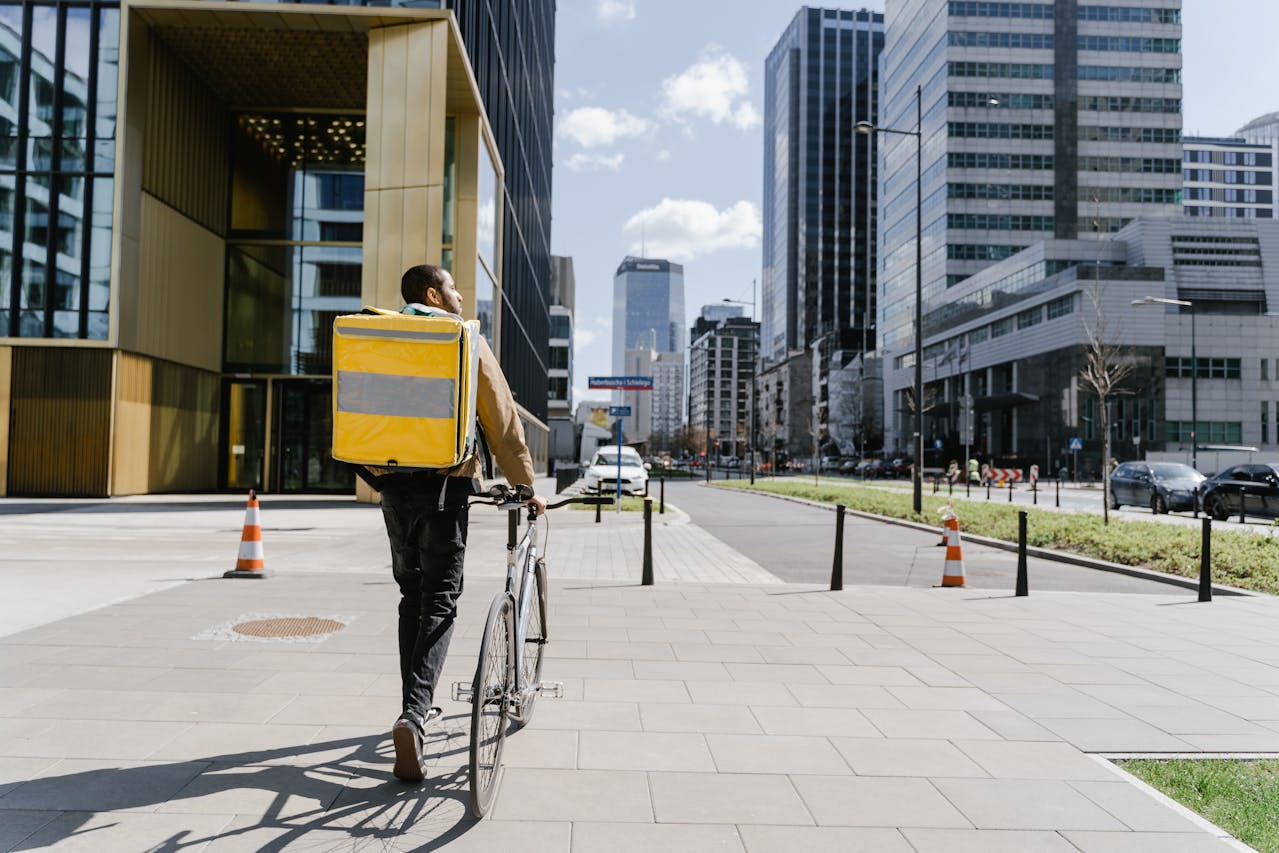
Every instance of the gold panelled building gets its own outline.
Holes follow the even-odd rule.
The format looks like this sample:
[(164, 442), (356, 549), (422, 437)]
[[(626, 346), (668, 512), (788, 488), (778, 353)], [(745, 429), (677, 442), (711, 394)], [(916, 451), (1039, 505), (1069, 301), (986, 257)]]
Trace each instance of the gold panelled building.
[[(86, 3), (90, 50), (82, 74), (69, 55), (81, 20), (63, 4), (0, 5), (0, 49), (13, 56), (17, 79), (4, 95), (11, 149), (0, 153), (0, 247), (5, 291), (0, 301), (0, 495), (92, 496), (250, 488), (274, 492), (355, 490), (351, 470), (331, 459), (330, 332), (334, 318), (366, 304), (398, 308), (400, 275), (410, 264), (439, 262), (451, 269), (468, 310), (501, 358), (518, 324), (520, 346), (536, 347), (527, 330), (546, 328), (545, 309), (520, 303), (502, 277), (508, 177), (455, 11), (448, 9), (174, 0)], [(545, 370), (540, 405), (528, 402), (524, 422), (539, 470), (546, 469)], [(520, 350), (501, 359), (527, 361)]]

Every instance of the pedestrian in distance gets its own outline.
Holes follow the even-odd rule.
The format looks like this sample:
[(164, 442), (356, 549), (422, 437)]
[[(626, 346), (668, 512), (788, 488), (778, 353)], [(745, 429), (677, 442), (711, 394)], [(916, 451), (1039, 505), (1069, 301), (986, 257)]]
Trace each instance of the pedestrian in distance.
[[(452, 469), (403, 471), (368, 467), (366, 481), (380, 493), (383, 516), (390, 545), (393, 575), (399, 588), (398, 638), (402, 696), (402, 712), (391, 728), (395, 754), (394, 776), (415, 784), (425, 779), (423, 745), (428, 724), (443, 713), (432, 703), (454, 627), (458, 598), (462, 592), (469, 498), (481, 492), (481, 460), (474, 454)], [(532, 486), (535, 472), (512, 394), (493, 351), (479, 336), (477, 412), (484, 439), (511, 485)], [(400, 282), (405, 314), (431, 316), (461, 315), (464, 303), (448, 271), (439, 266), (421, 265), (408, 268)], [(545, 499), (536, 496), (527, 501), (541, 513), (545, 508)]]

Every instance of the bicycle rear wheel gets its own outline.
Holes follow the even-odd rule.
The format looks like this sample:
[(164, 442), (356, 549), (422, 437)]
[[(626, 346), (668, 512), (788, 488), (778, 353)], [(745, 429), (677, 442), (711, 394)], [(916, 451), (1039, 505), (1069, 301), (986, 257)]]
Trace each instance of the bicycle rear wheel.
[(544, 562), (539, 559), (535, 565), (532, 584), (529, 589), (528, 620), (523, 650), (521, 683), (526, 691), (516, 721), (518, 728), (527, 725), (532, 716), (539, 693), (540, 685), (546, 640), (547, 610), (546, 571)]
[(513, 611), (511, 597), (501, 593), (491, 604), (480, 646), (479, 658), (473, 684), (470, 753), (470, 796), (472, 813), (480, 819), (491, 809), (500, 779), (502, 751), (509, 716), (514, 673), (513, 658)]

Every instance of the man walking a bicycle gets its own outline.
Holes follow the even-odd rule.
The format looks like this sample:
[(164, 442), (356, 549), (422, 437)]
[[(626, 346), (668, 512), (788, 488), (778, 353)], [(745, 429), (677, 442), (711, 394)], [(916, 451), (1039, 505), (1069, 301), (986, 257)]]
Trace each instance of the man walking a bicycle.
[[(423, 742), (427, 725), (442, 712), (432, 704), (454, 627), (457, 600), (462, 591), (469, 497), (479, 493), (480, 461), (474, 454), (457, 466), (446, 470), (401, 471), (369, 467), (370, 483), (381, 492), (381, 504), (391, 550), (393, 573), (401, 594), (398, 610), (398, 635), (403, 708), (391, 731), (395, 752), (394, 776), (412, 784), (424, 780)], [(514, 400), (497, 358), (479, 335), (475, 408), (484, 435), (506, 479), (513, 485), (532, 486), (535, 474)], [(434, 316), (462, 315), (463, 303), (449, 272), (439, 266), (421, 265), (409, 268), (402, 276), (403, 314)], [(545, 499), (535, 496), (526, 501), (538, 515), (545, 509)]]

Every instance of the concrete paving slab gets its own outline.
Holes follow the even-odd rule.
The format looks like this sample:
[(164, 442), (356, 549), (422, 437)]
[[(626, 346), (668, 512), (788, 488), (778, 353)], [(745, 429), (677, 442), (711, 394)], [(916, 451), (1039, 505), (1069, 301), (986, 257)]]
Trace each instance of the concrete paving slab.
[(792, 735), (747, 735), (707, 734), (706, 740), (714, 757), (714, 766), (722, 773), (781, 773), (790, 775), (805, 774), (851, 774), (852, 770), (827, 737)]
[(908, 828), (901, 831), (917, 853), (1078, 853), (1077, 849), (1056, 832), (1044, 831), (937, 829)]
[(773, 736), (804, 735), (831, 737), (838, 735), (868, 737), (879, 737), (880, 733), (866, 718), (861, 711), (851, 708), (798, 708), (771, 706), (752, 706), (751, 711), (765, 733)]
[(971, 741), (957, 740), (955, 745), (993, 777), (1000, 779), (1112, 780), (1115, 775), (1069, 744), (1045, 742)]
[(1090, 832), (1064, 831), (1062, 835), (1082, 853), (1238, 853), (1239, 848), (1220, 839), (1204, 834)]
[(782, 775), (749, 774), (657, 773), (648, 774), (655, 818), (659, 823), (812, 825), (814, 821), (789, 778)]
[(1055, 780), (966, 779), (962, 780), (941, 779), (933, 781), (937, 788), (978, 829), (1050, 830), (1078, 829), (1083, 830), (1126, 830), (1125, 826), (1116, 818), (1064, 782)]
[(691, 733), (583, 731), (580, 735), (577, 766), (586, 769), (617, 770), (713, 772), (726, 769), (721, 762), (718, 767), (705, 735)]
[(895, 829), (789, 826), (785, 827), (745, 825), (738, 828), (748, 853), (790, 853), (801, 850), (811, 853), (913, 853), (912, 848)]
[(656, 849), (666, 853), (742, 853), (745, 849), (736, 828), (730, 825), (663, 824), (641, 825), (630, 823), (604, 823), (583, 822), (573, 825), (573, 853), (595, 853), (600, 850), (615, 853), (650, 853)]
[(970, 828), (972, 824), (926, 779), (826, 776), (795, 776), (792, 781), (820, 826), (940, 827)]
[(500, 797), (493, 814), (498, 819), (512, 821), (591, 821), (652, 823), (654, 819), (653, 803), (650, 799), (648, 780), (643, 772), (604, 770), (565, 770), (512, 768), (504, 772), (501, 784)]
[(972, 778), (986, 778), (990, 774), (949, 741), (928, 739), (923, 740), (876, 738), (832, 737), (832, 742), (858, 776), (883, 776), (929, 778), (963, 777)]

